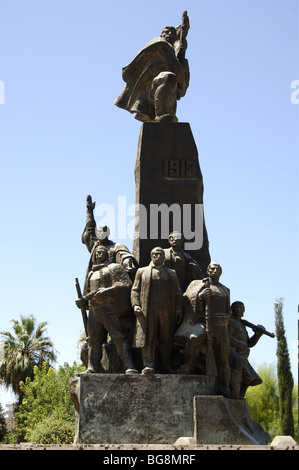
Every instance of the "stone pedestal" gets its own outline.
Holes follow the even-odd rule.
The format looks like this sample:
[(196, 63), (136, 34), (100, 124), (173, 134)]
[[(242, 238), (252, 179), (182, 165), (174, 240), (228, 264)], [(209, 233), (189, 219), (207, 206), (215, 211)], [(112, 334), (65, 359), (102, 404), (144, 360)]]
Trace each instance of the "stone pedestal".
[(222, 396), (194, 396), (194, 436), (197, 444), (217, 444), (224, 445), (228, 444), (251, 445), (267, 445), (270, 441), (270, 435), (264, 431), (262, 427), (252, 420), (246, 400), (237, 400), (227, 399)]
[(146, 376), (142, 375), (106, 374), (81, 374), (70, 382), (71, 395), (75, 404), (76, 412), (76, 429), (75, 443), (96, 444), (100, 443), (113, 444), (142, 444), (146, 443), (155, 444), (172, 444), (181, 436), (192, 437), (194, 433), (193, 398), (197, 395), (210, 395), (215, 393), (215, 378), (203, 376), (163, 375)]
[(173, 444), (181, 438), (193, 439), (196, 444), (215, 444), (264, 445), (270, 442), (270, 437), (251, 417), (245, 400), (229, 400), (216, 394), (216, 378), (204, 376), (168, 375), (156, 375), (152, 376), (116, 374), (79, 374), (77, 378), (70, 380), (70, 389), (76, 412), (75, 444)]
[(133, 248), (133, 253), (140, 266), (148, 265), (150, 261), (150, 250), (156, 246), (169, 249), (168, 236), (171, 231), (178, 230), (187, 238), (185, 249), (198, 263), (204, 273), (210, 260), (208, 238), (203, 215), (203, 181), (198, 158), (197, 149), (189, 123), (159, 123), (150, 122), (141, 124), (135, 169), (136, 197), (135, 238)]

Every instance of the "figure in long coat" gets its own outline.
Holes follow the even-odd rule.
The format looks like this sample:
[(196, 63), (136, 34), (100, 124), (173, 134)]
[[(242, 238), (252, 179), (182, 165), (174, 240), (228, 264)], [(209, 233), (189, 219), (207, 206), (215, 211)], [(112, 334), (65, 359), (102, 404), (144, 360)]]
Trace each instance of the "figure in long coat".
[(178, 121), (175, 115), (177, 100), (184, 96), (189, 84), (189, 67), (188, 62), (185, 56), (187, 45), (186, 37), (190, 26), (187, 12), (183, 12), (182, 24), (175, 28), (171, 26), (166, 26), (162, 31), (161, 36), (150, 41), (142, 48), (129, 65), (123, 68), (122, 75), (126, 85), (119, 97), (114, 102), (115, 105), (132, 113), (136, 113), (136, 119), (143, 121)]
[(147, 374), (154, 373), (157, 366), (160, 372), (166, 373), (171, 371), (171, 357), (173, 346), (173, 335), (177, 324), (181, 316), (182, 298), (182, 294), (177, 276), (174, 270), (164, 267), (165, 254), (163, 248), (157, 247), (151, 251), (151, 262), (148, 266), (138, 269), (131, 292), (131, 302), (136, 318), (136, 329), (134, 337), (133, 347), (142, 349), (143, 368), (142, 373)]

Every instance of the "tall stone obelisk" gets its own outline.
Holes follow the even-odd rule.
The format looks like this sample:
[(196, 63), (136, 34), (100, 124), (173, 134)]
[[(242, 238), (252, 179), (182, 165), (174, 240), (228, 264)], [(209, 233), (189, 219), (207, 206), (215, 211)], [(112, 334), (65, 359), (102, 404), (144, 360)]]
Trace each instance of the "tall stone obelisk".
[(176, 230), (181, 232), (185, 240), (185, 249), (198, 263), (204, 273), (210, 260), (208, 237), (204, 219), (203, 206), (203, 181), (199, 163), (197, 148), (189, 124), (168, 122), (160, 123), (148, 122), (142, 124), (139, 137), (135, 170), (136, 196), (136, 207), (135, 238), (133, 248), (133, 253), (140, 266), (144, 266), (149, 263), (151, 249), (158, 245), (169, 249), (168, 236), (171, 231)]

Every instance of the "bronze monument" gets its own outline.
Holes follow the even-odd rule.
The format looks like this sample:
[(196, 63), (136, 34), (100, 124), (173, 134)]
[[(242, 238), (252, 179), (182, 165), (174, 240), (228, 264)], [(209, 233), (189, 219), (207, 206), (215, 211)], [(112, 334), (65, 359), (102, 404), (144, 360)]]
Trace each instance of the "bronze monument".
[[(136, 114), (136, 119), (143, 122), (140, 132), (135, 169), (136, 199), (135, 237), (132, 253), (124, 244), (111, 241), (109, 227), (97, 227), (94, 215), (95, 204), (89, 195), (86, 202), (87, 217), (82, 239), (90, 254), (82, 295), (78, 281), (76, 305), (82, 312), (86, 336), (86, 372), (70, 382), (71, 394), (78, 414), (75, 442), (97, 443), (104, 439), (108, 443), (168, 443), (184, 435), (195, 438), (197, 443), (267, 443), (268, 435), (252, 420), (244, 398), (248, 387), (258, 385), (262, 381), (248, 361), (249, 351), (263, 335), (274, 336), (259, 325), (254, 325), (243, 319), (244, 303), (238, 302), (230, 303), (230, 289), (219, 282), (222, 271), (220, 264), (211, 260), (203, 212), (203, 184), (196, 146), (188, 123), (179, 123), (176, 114), (177, 100), (184, 96), (189, 85), (189, 65), (185, 55), (187, 44), (186, 38), (190, 26), (188, 15), (184, 11), (181, 25), (176, 28), (168, 26), (163, 29), (161, 36), (146, 44), (127, 67), (123, 67), (124, 90), (115, 102), (117, 106)], [(103, 348), (106, 344), (112, 345), (123, 370), (102, 365)], [(250, 338), (245, 327), (253, 328), (254, 335)]]

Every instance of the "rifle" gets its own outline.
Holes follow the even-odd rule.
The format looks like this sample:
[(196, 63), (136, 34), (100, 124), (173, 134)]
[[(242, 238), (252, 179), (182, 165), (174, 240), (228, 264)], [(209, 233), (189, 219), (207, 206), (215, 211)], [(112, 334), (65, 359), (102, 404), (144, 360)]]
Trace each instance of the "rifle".
[(240, 319), (241, 323), (245, 326), (247, 326), (254, 330), (255, 332), (259, 332), (273, 338), (275, 337), (275, 334), (261, 328), (256, 325), (255, 325), (244, 319)]
[[(84, 326), (86, 337), (86, 338), (88, 337), (87, 320), (87, 314), (85, 309), (83, 308), (81, 308), (81, 310)], [(79, 278), (75, 278), (77, 294), (78, 294), (78, 298), (81, 299), (83, 298), (81, 291), (81, 290), (78, 279)]]
[[(217, 366), (216, 366), (214, 353), (213, 346), (213, 339), (211, 325), (211, 315), (210, 298), (205, 300), (205, 318), (206, 326), (207, 340), (206, 363), (206, 375), (211, 376), (218, 376)], [(206, 288), (210, 288), (210, 282), (209, 278), (203, 279)]]

